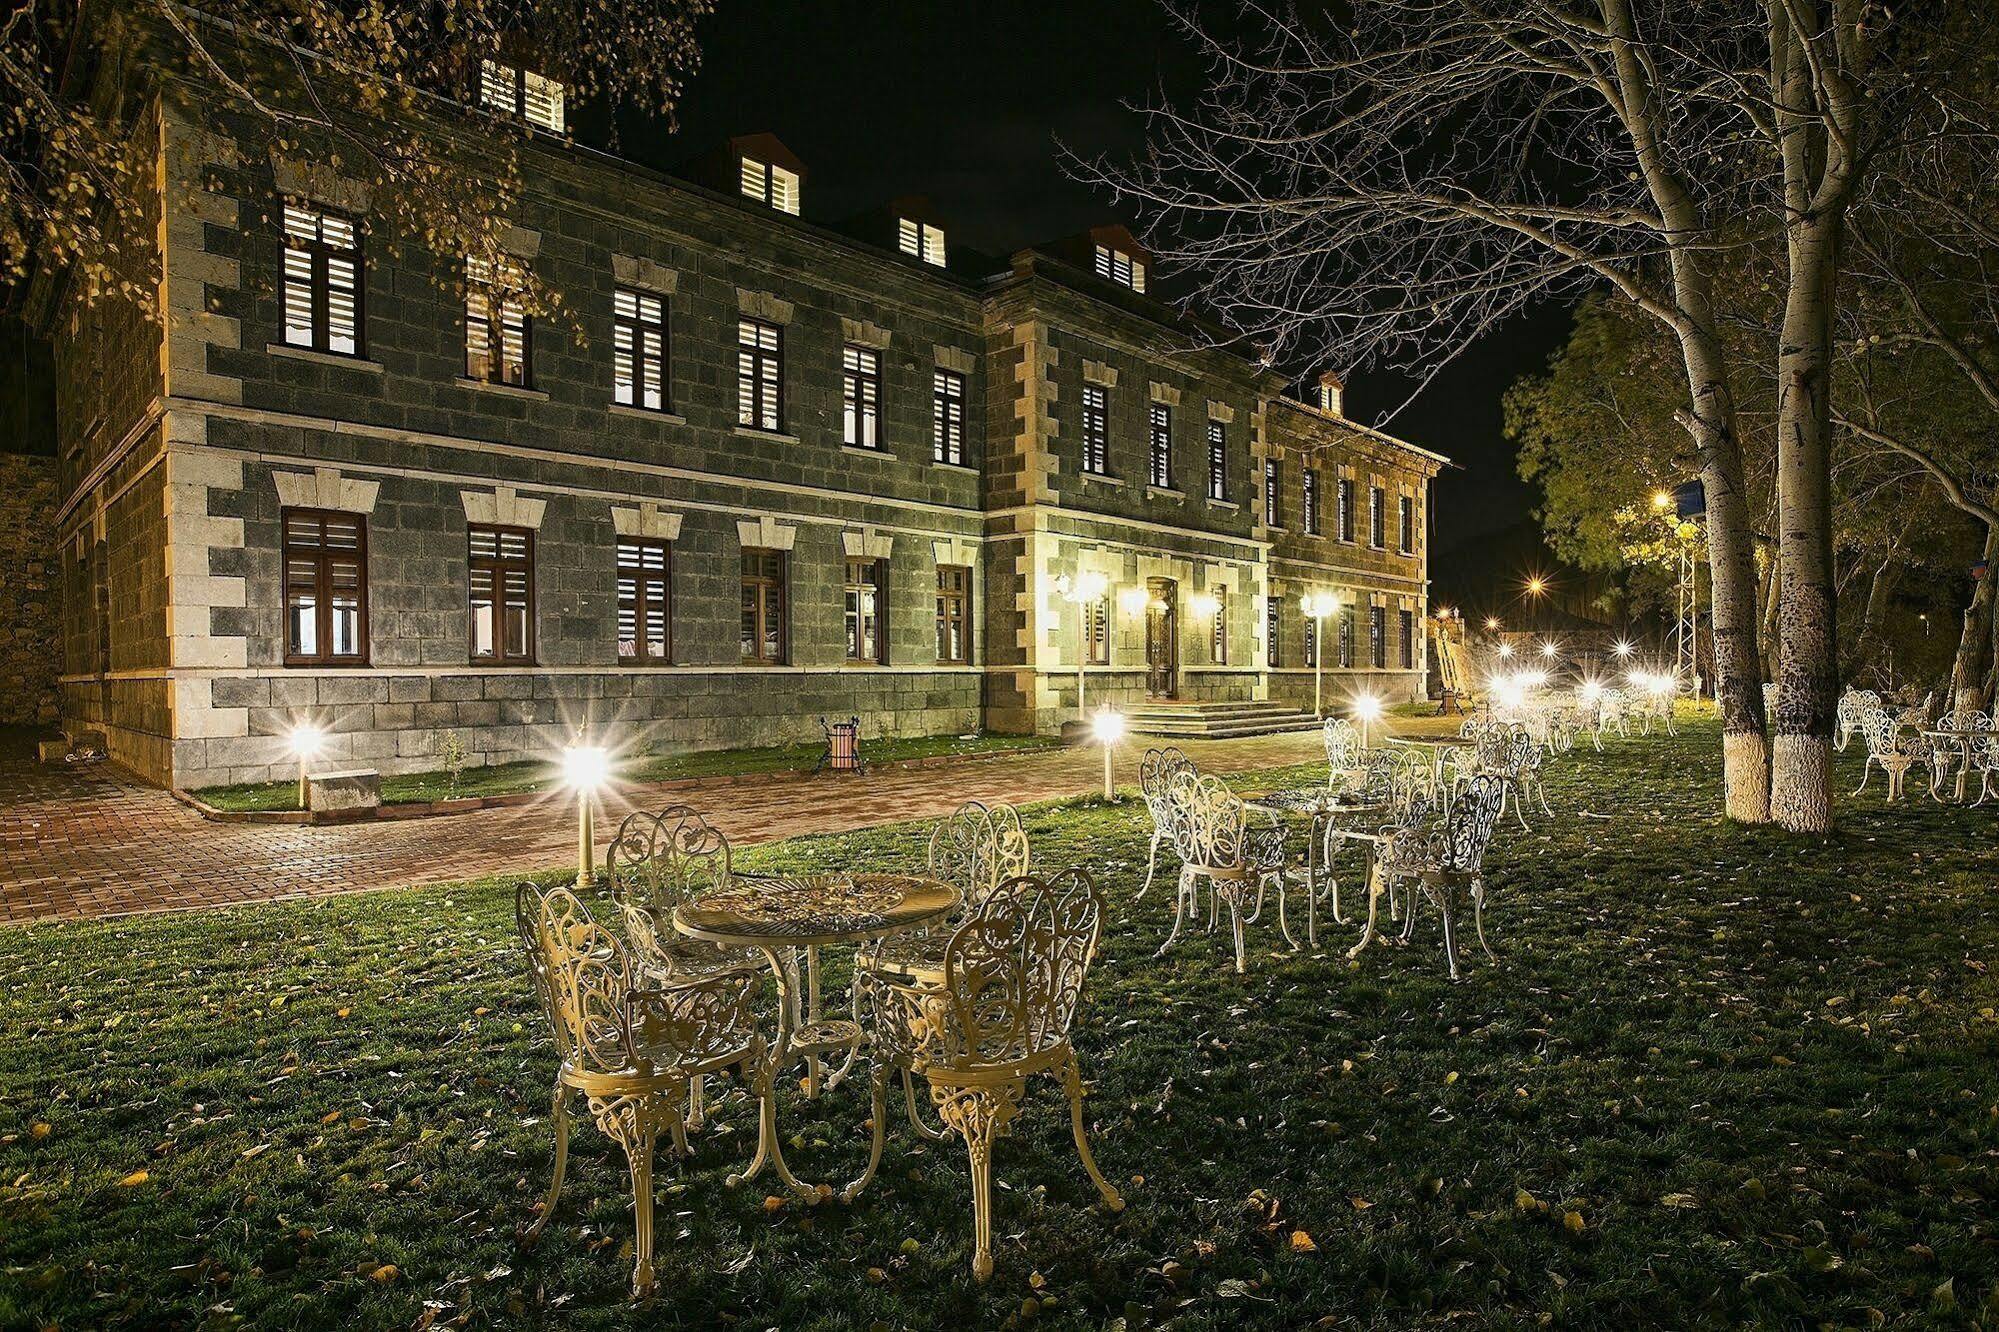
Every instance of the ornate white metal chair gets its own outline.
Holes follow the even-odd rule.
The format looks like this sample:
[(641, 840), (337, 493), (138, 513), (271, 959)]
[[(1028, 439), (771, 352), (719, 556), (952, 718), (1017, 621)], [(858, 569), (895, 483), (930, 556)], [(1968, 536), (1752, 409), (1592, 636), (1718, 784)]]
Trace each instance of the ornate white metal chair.
[(1336, 791), (1351, 791), (1360, 786), (1364, 776), (1362, 761), (1365, 752), (1357, 728), (1346, 718), (1330, 717), (1324, 721), (1323, 734), (1328, 769), (1327, 788)]
[(652, 1212), (654, 1148), (661, 1130), (668, 1132), (678, 1155), (687, 1152), (682, 1125), (692, 1079), (739, 1067), (747, 1077), (764, 1052), (753, 1009), (760, 987), (754, 974), (725, 970), (652, 988), (636, 985), (627, 953), (567, 887), (543, 891), (530, 882), (516, 889), (516, 924), (560, 1057), (552, 1110), (556, 1142), (550, 1186), (542, 1210), (525, 1238), (537, 1239), (554, 1212), (564, 1178), (573, 1098), (581, 1095), (596, 1126), (625, 1150), (632, 1182), (635, 1229), (634, 1293), (645, 1294), (654, 1284)]
[(925, 1079), (941, 1120), (967, 1143), (972, 1178), (974, 1223), (973, 1272), (983, 1282), (993, 1271), (991, 1163), (993, 1146), (1019, 1112), (1029, 1078), (1045, 1074), (1061, 1085), (1069, 1104), (1073, 1139), (1086, 1172), (1107, 1207), (1121, 1211), (1125, 1202), (1100, 1171), (1089, 1148), (1082, 1106), (1083, 1092), (1070, 1033), (1101, 930), (1103, 903), (1086, 872), (1073, 868), (1048, 878), (1018, 877), (993, 889), (951, 937), (945, 949), (942, 986), (907, 982), (883, 973), (867, 973), (859, 980), (874, 1057), (890, 1068)]
[(1188, 917), (1199, 913), (1199, 886), (1204, 879), (1210, 891), (1209, 924), (1211, 930), (1217, 917), (1216, 900), (1228, 911), (1237, 973), (1246, 971), (1244, 927), (1260, 914), (1264, 891), (1273, 881), (1277, 887), (1280, 929), (1288, 943), (1296, 949), (1285, 918), (1285, 830), (1274, 820), (1265, 827), (1252, 827), (1247, 805), (1216, 778), (1188, 771), (1176, 775), (1168, 791), (1175, 807), (1176, 851), (1183, 863), (1177, 885), (1174, 924), (1157, 953), (1162, 957), (1177, 940)]
[(1176, 747), (1148, 749), (1142, 760), (1140, 772), (1141, 791), (1152, 823), (1146, 879), (1133, 900), (1143, 899), (1152, 883), (1161, 846), (1172, 848), (1175, 844), (1175, 807), (1170, 798), (1171, 781), (1179, 773), (1196, 771), (1193, 762)]
[(1542, 776), (1543, 750), (1530, 731), (1523, 727), (1515, 727), (1500, 735), (1488, 736), (1479, 743), (1477, 755), (1477, 771), (1479, 775), (1499, 775), (1506, 783), (1507, 798), (1503, 805), (1510, 804), (1523, 830), (1529, 830), (1523, 809), (1530, 799), (1536, 801), (1544, 814), (1552, 816), (1552, 810), (1547, 804)]
[(1999, 788), (1999, 730), (1984, 735), (1972, 743), (1969, 754), (1971, 770), (1979, 774), (1980, 788), (1978, 796), (1972, 804), (1981, 805), (1995, 793), (1995, 788)]
[(1869, 711), (1879, 709), (1882, 705), (1880, 697), (1875, 691), (1849, 687), (1843, 692), (1836, 705), (1836, 718), (1837, 728), (1835, 746), (1840, 753), (1846, 750), (1854, 734), (1861, 732), (1863, 720)]
[[(1483, 932), (1482, 911), (1485, 894), (1483, 861), (1509, 790), (1508, 780), (1495, 772), (1474, 776), (1441, 818), (1424, 820), (1419, 816), (1387, 839), (1380, 861), (1380, 872), (1386, 884), (1410, 883), (1439, 910), (1448, 972), (1453, 982), (1459, 978), (1455, 943), (1455, 911), (1467, 889), (1473, 902), (1476, 937), (1489, 960), (1495, 960)], [(1409, 938), (1415, 922), (1415, 898), (1411, 895), (1402, 938)]]
[(1992, 718), (1980, 708), (1958, 708), (1942, 713), (1928, 729), (1951, 734), (1930, 740), (1931, 757), (1929, 790), (1932, 798), (1942, 802), (1940, 787), (1947, 776), (1957, 775), (1955, 799), (1963, 799), (1963, 778), (1978, 768), (1976, 752), (1982, 746), (1984, 737), (1993, 730)]
[(1908, 725), (1885, 709), (1877, 709), (1867, 714), (1863, 722), (1863, 734), (1868, 750), (1862, 782), (1854, 792), (1856, 796), (1864, 791), (1873, 770), (1878, 766), (1887, 778), (1889, 786), (1887, 800), (1894, 801), (1901, 797), (1907, 772), (1914, 767), (1930, 768), (1934, 762), (1928, 739), (1917, 729)]

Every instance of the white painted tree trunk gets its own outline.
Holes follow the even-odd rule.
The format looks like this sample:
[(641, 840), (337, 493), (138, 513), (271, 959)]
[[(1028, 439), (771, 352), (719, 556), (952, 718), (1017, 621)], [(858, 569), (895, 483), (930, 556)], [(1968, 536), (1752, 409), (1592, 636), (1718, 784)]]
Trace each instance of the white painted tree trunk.
[(1954, 662), (1952, 678), (1952, 697), (1961, 700), (1967, 691), (1972, 691), (1975, 700), (1969, 705), (1981, 709), (1987, 705), (1986, 685), (1987, 657), (1994, 631), (1993, 617), (1994, 585), (1992, 566), (1999, 563), (1999, 527), (1988, 523), (1983, 551), (1987, 566), (1987, 574), (1976, 582), (1971, 600), (1964, 613), (1960, 642)]

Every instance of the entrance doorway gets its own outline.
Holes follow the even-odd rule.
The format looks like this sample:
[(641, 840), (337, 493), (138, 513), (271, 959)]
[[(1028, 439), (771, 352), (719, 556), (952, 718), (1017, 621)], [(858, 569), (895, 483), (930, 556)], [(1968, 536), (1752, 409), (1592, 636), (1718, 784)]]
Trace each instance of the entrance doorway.
[(1146, 680), (1147, 697), (1153, 699), (1173, 699), (1177, 696), (1178, 637), (1177, 632), (1177, 583), (1169, 579), (1150, 579), (1148, 583), (1145, 642), (1147, 675)]

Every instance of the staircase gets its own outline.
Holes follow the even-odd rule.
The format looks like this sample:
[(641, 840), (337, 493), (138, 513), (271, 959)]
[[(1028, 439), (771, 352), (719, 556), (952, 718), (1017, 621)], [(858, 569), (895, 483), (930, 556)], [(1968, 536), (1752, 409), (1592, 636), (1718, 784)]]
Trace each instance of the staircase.
[(1220, 702), (1150, 703), (1131, 709), (1127, 715), (1127, 728), (1130, 733), (1178, 739), (1220, 739), (1314, 730), (1322, 723), (1312, 715), (1276, 702)]

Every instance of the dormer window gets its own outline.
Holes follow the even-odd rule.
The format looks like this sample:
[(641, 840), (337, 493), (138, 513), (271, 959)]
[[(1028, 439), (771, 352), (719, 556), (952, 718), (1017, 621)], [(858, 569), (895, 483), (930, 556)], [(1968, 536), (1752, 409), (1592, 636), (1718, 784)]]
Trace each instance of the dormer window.
[(557, 81), (519, 66), (488, 59), (481, 61), (480, 102), (487, 109), (557, 133), (565, 129), (564, 86)]
[(917, 258), (926, 263), (941, 267), (946, 264), (944, 231), (934, 224), (904, 217), (899, 220), (899, 247), (902, 253)]
[(800, 210), (800, 179), (797, 173), (780, 166), (745, 155), (740, 158), (740, 191), (743, 196), (788, 214), (797, 215)]
[(1095, 247), (1095, 272), (1099, 275), (1142, 294), (1146, 289), (1145, 262), (1121, 250), (1099, 243)]
[(1334, 416), (1343, 416), (1343, 382), (1335, 375), (1329, 372), (1320, 376), (1317, 389), (1316, 406), (1322, 411)]

